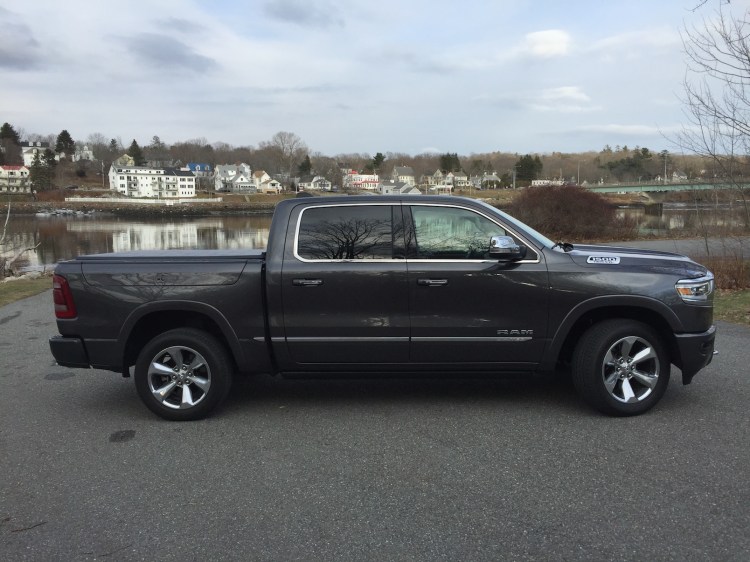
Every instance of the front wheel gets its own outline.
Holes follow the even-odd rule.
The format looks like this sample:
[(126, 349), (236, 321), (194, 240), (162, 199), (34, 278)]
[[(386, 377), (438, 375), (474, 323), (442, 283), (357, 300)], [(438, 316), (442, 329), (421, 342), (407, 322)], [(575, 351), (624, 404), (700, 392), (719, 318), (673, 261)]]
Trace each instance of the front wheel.
[(662, 397), (668, 385), (670, 374), (670, 362), (661, 340), (653, 328), (640, 322), (624, 319), (611, 319), (592, 326), (581, 338), (573, 354), (572, 376), (575, 387), (583, 399), (594, 408), (606, 414), (624, 416), (641, 414), (654, 406)]
[(151, 411), (168, 420), (184, 421), (201, 419), (213, 411), (226, 397), (230, 389), (233, 369), (231, 360), (225, 348), (216, 338), (204, 331), (190, 328), (181, 328), (165, 332), (157, 336), (144, 346), (137, 359), (135, 370), (135, 381), (137, 392), (144, 403)]

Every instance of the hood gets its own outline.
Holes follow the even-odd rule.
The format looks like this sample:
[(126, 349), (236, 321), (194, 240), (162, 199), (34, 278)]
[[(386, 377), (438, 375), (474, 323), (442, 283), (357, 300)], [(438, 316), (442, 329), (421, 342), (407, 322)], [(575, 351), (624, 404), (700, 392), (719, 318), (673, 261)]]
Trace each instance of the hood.
[(695, 262), (686, 256), (674, 253), (635, 248), (600, 245), (583, 245), (575, 244), (572, 250), (565, 253), (577, 264), (584, 267), (611, 269), (634, 269), (649, 269), (655, 272), (673, 272), (686, 278), (701, 277), (707, 273), (707, 268)]

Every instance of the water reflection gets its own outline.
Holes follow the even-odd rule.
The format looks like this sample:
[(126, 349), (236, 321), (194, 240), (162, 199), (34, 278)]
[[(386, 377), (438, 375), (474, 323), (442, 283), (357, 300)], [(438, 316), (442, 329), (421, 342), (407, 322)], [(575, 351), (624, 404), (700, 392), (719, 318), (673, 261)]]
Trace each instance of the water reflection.
[(639, 232), (646, 234), (668, 234), (673, 231), (687, 231), (691, 233), (701, 232), (705, 229), (736, 228), (744, 225), (743, 215), (739, 206), (722, 205), (705, 205), (659, 204), (642, 207), (618, 209), (616, 215), (618, 219), (628, 219), (637, 225)]
[(40, 243), (36, 251), (26, 252), (27, 262), (23, 264), (24, 268), (39, 269), (82, 254), (102, 253), (122, 251), (173, 249), (261, 249), (267, 246), (271, 215), (248, 217), (233, 216), (180, 219), (151, 219), (137, 220), (108, 217), (58, 217), (40, 218), (28, 216), (12, 216), (8, 225), (7, 240), (9, 244), (3, 246), (2, 256), (11, 256), (20, 249), (32, 247)]

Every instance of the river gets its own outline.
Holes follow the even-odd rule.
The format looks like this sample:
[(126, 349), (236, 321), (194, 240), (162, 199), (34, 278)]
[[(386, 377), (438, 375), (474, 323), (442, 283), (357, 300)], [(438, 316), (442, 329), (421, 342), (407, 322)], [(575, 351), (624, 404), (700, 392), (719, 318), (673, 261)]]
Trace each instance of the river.
[(21, 269), (39, 270), (78, 255), (122, 251), (170, 249), (219, 249), (266, 248), (272, 215), (210, 217), (177, 219), (147, 218), (139, 220), (94, 214), (90, 216), (62, 216), (40, 217), (20, 215), (12, 216), (8, 224), (6, 237), (10, 243), (4, 246), (2, 255), (8, 256), (22, 248), (30, 248), (38, 245), (35, 251), (26, 252)]
[[(6, 234), (7, 242), (3, 247), (1, 255), (7, 257), (22, 248), (30, 248), (38, 245), (36, 251), (27, 252), (20, 268), (37, 270), (48, 268), (59, 261), (85, 254), (121, 251), (165, 249), (217, 249), (266, 248), (272, 215), (191, 217), (182, 219), (151, 217), (139, 220), (95, 214), (90, 216), (39, 217), (24, 215), (11, 215)], [(642, 234), (656, 234), (667, 237), (672, 233), (687, 229), (697, 233), (701, 224), (715, 226), (740, 225), (738, 209), (710, 206), (698, 209), (687, 205), (672, 204), (649, 207), (623, 208), (617, 210), (617, 218), (634, 220)]]

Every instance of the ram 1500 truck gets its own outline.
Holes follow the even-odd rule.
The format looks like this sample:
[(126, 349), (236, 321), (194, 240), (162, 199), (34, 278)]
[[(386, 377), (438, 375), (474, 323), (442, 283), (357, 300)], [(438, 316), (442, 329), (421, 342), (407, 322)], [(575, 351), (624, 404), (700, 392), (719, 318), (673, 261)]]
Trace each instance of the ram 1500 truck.
[(659, 401), (667, 387), (672, 363), (679, 368), (685, 385), (712, 359), (715, 335), (713, 320), (713, 275), (705, 267), (676, 254), (617, 247), (555, 243), (518, 220), (480, 201), (456, 197), (421, 196), (335, 197), (292, 198), (279, 203), (273, 216), (266, 250), (156, 251), (90, 255), (59, 263), (52, 282), (58, 334), (49, 340), (52, 355), (62, 367), (107, 369), (129, 376), (132, 370), (138, 394), (149, 409), (168, 420), (200, 419), (214, 410), (228, 394), (234, 374), (271, 373), (289, 377), (451, 375), (554, 372), (559, 364), (569, 365), (575, 387), (588, 405), (613, 416), (643, 413)]

